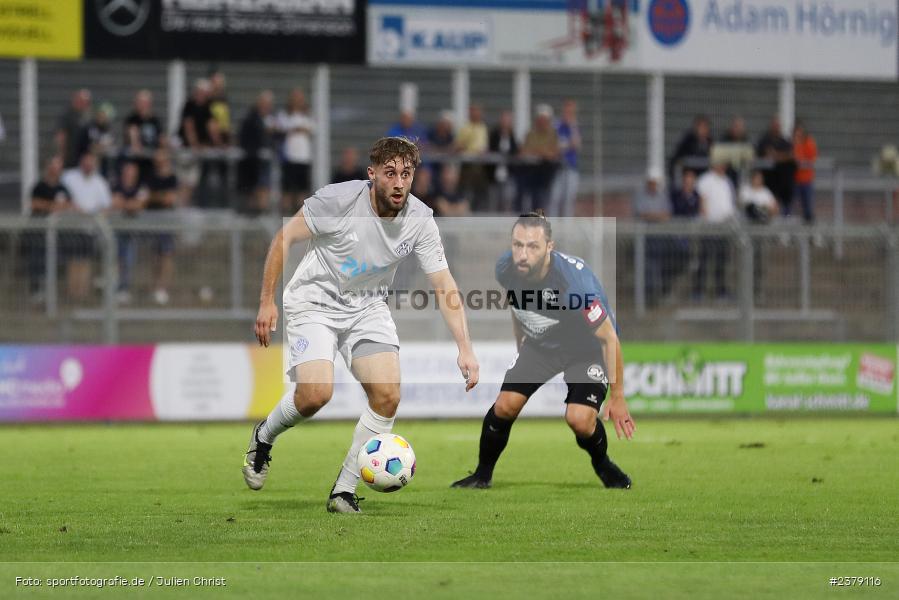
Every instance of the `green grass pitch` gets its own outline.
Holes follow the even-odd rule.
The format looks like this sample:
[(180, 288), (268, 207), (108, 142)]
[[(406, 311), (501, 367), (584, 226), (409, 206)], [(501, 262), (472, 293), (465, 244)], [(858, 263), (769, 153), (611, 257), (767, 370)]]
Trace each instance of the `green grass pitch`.
[[(841, 593), (899, 597), (899, 427), (894, 419), (641, 419), (633, 442), (611, 440), (610, 455), (634, 480), (633, 490), (604, 490), (562, 420), (519, 420), (489, 490), (451, 490), (447, 486), (475, 465), (479, 421), (427, 422), (399, 421), (395, 430), (409, 439), (417, 454), (418, 472), (407, 490), (385, 496), (360, 487), (365, 515), (327, 515), (324, 502), (351, 437), (352, 423), (315, 422), (290, 430), (278, 440), (266, 489), (256, 493), (246, 488), (239, 473), (250, 424), (0, 426), (0, 597), (248, 597), (373, 597), (386, 592), (401, 597), (612, 597), (618, 598), (835, 597)], [(228, 587), (172, 586), (108, 589), (85, 587), (49, 589), (45, 577), (116, 577), (225, 577)], [(879, 576), (879, 587), (832, 589), (831, 577)], [(43, 578), (41, 587), (16, 586), (15, 577)]]

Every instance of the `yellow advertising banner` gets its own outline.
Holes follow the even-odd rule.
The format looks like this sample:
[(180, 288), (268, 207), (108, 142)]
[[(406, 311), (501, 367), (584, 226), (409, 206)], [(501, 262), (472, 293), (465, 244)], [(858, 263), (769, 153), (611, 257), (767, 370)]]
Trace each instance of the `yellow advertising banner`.
[(0, 58), (34, 57), (38, 58), (79, 59), (83, 53), (83, 0), (0, 0)]

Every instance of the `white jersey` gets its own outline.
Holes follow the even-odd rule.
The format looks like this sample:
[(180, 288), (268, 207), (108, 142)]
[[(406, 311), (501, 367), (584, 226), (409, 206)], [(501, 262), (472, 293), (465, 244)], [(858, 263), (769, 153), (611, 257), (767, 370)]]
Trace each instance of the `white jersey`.
[(431, 209), (410, 193), (405, 208), (392, 220), (379, 218), (371, 207), (369, 182), (357, 180), (325, 186), (304, 202), (302, 212), (313, 236), (306, 254), (285, 289), (283, 297), (285, 311), (312, 311), (340, 316), (360, 312), (374, 303), (384, 302), (400, 261), (414, 253), (423, 271), (428, 274), (448, 268), (438, 229)]

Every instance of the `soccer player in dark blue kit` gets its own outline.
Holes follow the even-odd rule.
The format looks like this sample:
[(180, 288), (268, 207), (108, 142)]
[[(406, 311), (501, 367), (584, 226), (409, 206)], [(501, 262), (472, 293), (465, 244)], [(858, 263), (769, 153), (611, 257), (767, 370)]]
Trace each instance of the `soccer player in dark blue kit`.
[(549, 379), (562, 371), (568, 389), (565, 417), (576, 437), (577, 444), (589, 454), (593, 469), (607, 488), (630, 488), (631, 480), (607, 455), (608, 441), (600, 417), (613, 422), (617, 436), (631, 439), (635, 428), (623, 394), (622, 358), (615, 320), (602, 285), (582, 260), (554, 250), (551, 225), (541, 212), (521, 215), (512, 228), (512, 250), (505, 253), (496, 264), (496, 279), (507, 291), (518, 353), (507, 371), (497, 399), (484, 418), (480, 440), (479, 461), (475, 472), (451, 485), (462, 488), (490, 488), (495, 465), (508, 441), (512, 425), (531, 395)]

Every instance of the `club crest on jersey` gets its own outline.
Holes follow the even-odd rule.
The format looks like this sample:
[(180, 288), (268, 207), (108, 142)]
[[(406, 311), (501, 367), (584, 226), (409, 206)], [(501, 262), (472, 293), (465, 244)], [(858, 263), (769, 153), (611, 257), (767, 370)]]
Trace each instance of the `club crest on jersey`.
[(594, 325), (600, 322), (605, 315), (605, 310), (599, 299), (595, 299), (584, 311), (585, 318), (589, 324)]
[(546, 288), (542, 290), (542, 296), (544, 304), (554, 304), (556, 301), (556, 291), (550, 288)]
[(589, 378), (593, 380), (604, 384), (608, 384), (608, 379), (601, 366), (597, 364), (592, 364), (587, 368), (586, 373)]
[(407, 240), (401, 243), (396, 249), (396, 253), (401, 257), (407, 256), (412, 250), (412, 244)]
[(291, 347), (291, 352), (294, 356), (298, 357), (302, 355), (308, 347), (309, 343), (308, 339), (300, 335), (296, 340)]

